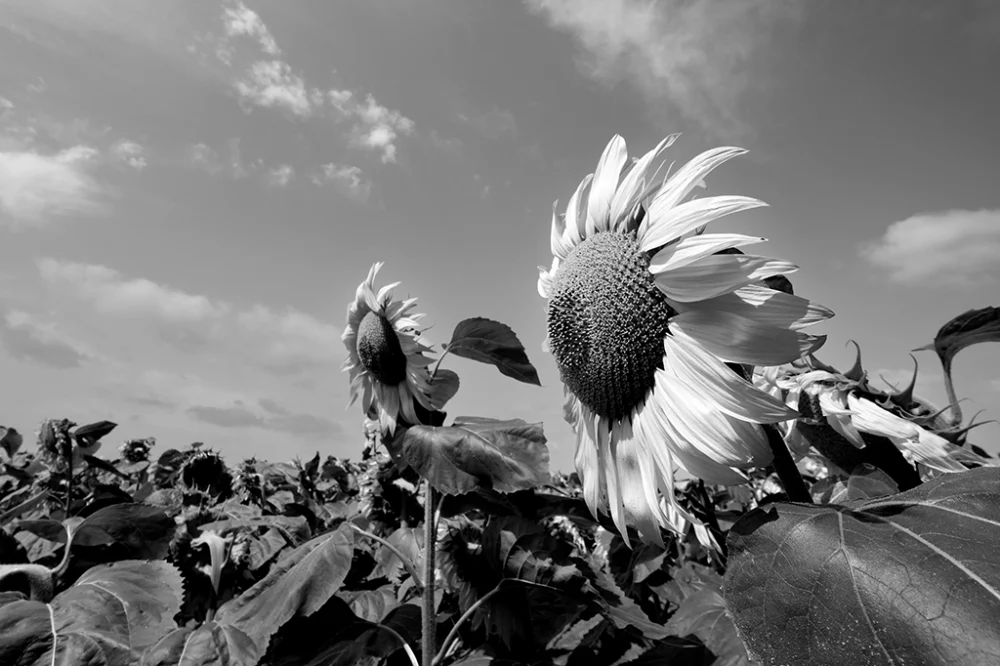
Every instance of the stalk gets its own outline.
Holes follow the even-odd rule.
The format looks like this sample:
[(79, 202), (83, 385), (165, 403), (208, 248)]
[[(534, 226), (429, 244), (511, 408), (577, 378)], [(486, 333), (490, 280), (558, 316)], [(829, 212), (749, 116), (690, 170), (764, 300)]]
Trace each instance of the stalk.
[(425, 481), (424, 526), (425, 561), (423, 581), (422, 616), (422, 640), (421, 644), (422, 658), (422, 666), (433, 666), (436, 654), (436, 615), (434, 606), (435, 596), (435, 574), (436, 526), (434, 506), (435, 502), (435, 490), (429, 481)]

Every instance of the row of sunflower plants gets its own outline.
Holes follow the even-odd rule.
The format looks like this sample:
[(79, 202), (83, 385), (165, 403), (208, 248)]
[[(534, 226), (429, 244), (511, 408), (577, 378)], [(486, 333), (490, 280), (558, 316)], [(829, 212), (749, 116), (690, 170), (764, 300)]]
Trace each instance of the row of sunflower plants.
[[(649, 641), (695, 637), (724, 664), (1000, 664), (1000, 519), (1000, 470), (987, 452), (969, 442), (961, 411), (951, 374), (953, 356), (971, 344), (1000, 340), (1000, 307), (965, 312), (942, 327), (931, 345), (942, 365), (950, 405), (940, 410), (913, 394), (916, 377), (905, 389), (875, 387), (860, 359), (844, 373), (815, 356), (828, 338), (805, 330), (834, 316), (831, 310), (795, 294), (788, 276), (799, 268), (786, 260), (744, 253), (741, 248), (767, 240), (756, 236), (706, 232), (718, 219), (767, 205), (747, 196), (707, 195), (706, 177), (745, 150), (728, 146), (705, 151), (674, 171), (665, 154), (679, 136), (672, 134), (639, 158), (630, 160), (624, 139), (616, 135), (560, 212), (554, 203), (550, 239), (552, 267), (539, 269), (538, 292), (546, 302), (545, 350), (552, 353), (566, 397), (564, 416), (577, 441), (574, 462), (580, 483), (581, 513), (560, 518), (597, 524), (629, 553), (629, 568), (648, 580), (640, 563), (645, 553), (657, 553), (657, 573), (667, 573), (658, 608), (627, 584), (619, 589), (640, 609), (625, 624)], [(510, 329), (487, 319), (463, 320), (436, 360), (413, 309), (416, 299), (393, 300), (394, 283), (375, 291), (376, 263), (348, 308), (344, 340), (351, 386), (398, 466), (415, 471), (425, 485), (424, 623), (421, 640), (423, 666), (438, 664), (434, 561), (438, 495), (526, 492), (546, 481), (542, 428), (524, 422), (460, 417), (447, 427), (443, 410), (459, 389), (459, 376), (439, 367), (449, 353), (492, 364), (507, 376), (535, 385), (540, 382)], [(514, 557), (518, 540), (490, 528), (505, 513), (494, 506), (477, 548), (500, 554), (520, 571), (547, 571), (544, 582), (565, 596), (583, 590), (593, 598), (606, 598), (595, 561), (566, 560), (545, 545), (540, 559)], [(491, 578), (463, 603), (463, 618), (476, 617), (488, 600), (515, 594), (533, 633), (548, 638), (549, 621), (593, 640), (592, 626), (571, 623), (523, 584), (491, 587)], [(630, 647), (632, 663), (686, 663), (701, 656), (663, 642)], [(503, 634), (509, 620), (488, 610), (486, 626)], [(622, 657), (594, 654), (585, 663), (621, 663)], [(604, 552), (585, 540), (570, 555)], [(440, 648), (449, 655), (451, 635)]]

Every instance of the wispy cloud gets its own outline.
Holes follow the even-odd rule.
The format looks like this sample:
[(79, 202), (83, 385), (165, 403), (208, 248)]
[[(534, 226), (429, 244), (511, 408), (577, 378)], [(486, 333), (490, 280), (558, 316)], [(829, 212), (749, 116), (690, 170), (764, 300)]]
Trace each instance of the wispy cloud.
[(144, 147), (138, 143), (133, 141), (123, 139), (116, 142), (111, 148), (109, 152), (113, 159), (139, 171), (145, 168), (147, 164)]
[(239, 403), (221, 407), (213, 406), (191, 406), (186, 411), (191, 417), (197, 420), (224, 428), (258, 428), (302, 436), (330, 436), (339, 434), (344, 430), (340, 425), (327, 419), (306, 413), (293, 413), (281, 407), (282, 413), (276, 414), (271, 410), (255, 410), (241, 402)]
[(574, 34), (585, 52), (579, 63), (584, 73), (598, 80), (611, 83), (627, 80), (644, 95), (660, 115), (666, 101), (712, 134), (731, 135), (745, 133), (746, 127), (738, 112), (738, 102), (748, 86), (748, 65), (776, 28), (786, 19), (797, 19), (802, 9), (801, 4), (788, 0), (741, 0), (737, 3), (707, 0), (525, 0), (529, 10), (545, 16), (552, 27)]
[(262, 60), (254, 62), (245, 76), (234, 82), (234, 87), (247, 108), (253, 106), (282, 109), (298, 117), (308, 117), (313, 111), (313, 103), (303, 79), (292, 71), (288, 64), (280, 60)]
[(953, 210), (920, 214), (891, 224), (880, 239), (863, 247), (860, 254), (872, 264), (887, 271), (889, 279), (896, 283), (913, 285), (966, 286), (994, 283), (1000, 272), (1000, 210)]
[(223, 14), (225, 34), (229, 37), (246, 36), (254, 39), (263, 52), (273, 56), (280, 56), (281, 52), (274, 38), (258, 14), (249, 8), (242, 2), (235, 2), (224, 8)]
[(273, 168), (268, 171), (268, 184), (277, 187), (287, 187), (293, 179), (295, 175), (295, 170), (291, 165), (285, 164)]
[(336, 327), (290, 307), (282, 312), (260, 304), (242, 308), (230, 302), (184, 291), (143, 278), (129, 278), (106, 266), (61, 261), (51, 258), (41, 258), (37, 263), (42, 278), (52, 288), (62, 290), (90, 304), (97, 312), (125, 319), (145, 319), (161, 339), (182, 352), (198, 353), (207, 349), (224, 350), (243, 359), (250, 359), (259, 367), (280, 374), (300, 371), (332, 362), (336, 357), (336, 345), (341, 331)]
[(45, 154), (31, 150), (0, 152), (0, 222), (14, 229), (45, 225), (52, 217), (101, 214), (106, 211), (106, 192), (89, 173), (99, 155), (95, 149), (81, 144), (52, 154)]
[(513, 113), (497, 108), (486, 113), (468, 114), (458, 113), (460, 120), (474, 129), (488, 139), (514, 138), (517, 134), (517, 128)]
[(357, 166), (329, 163), (321, 166), (321, 172), (313, 176), (313, 182), (318, 185), (333, 184), (340, 192), (358, 203), (366, 203), (370, 198), (373, 185), (371, 181), (364, 178), (362, 170)]
[(62, 331), (52, 323), (43, 321), (24, 311), (15, 309), (6, 312), (0, 324), (0, 344), (12, 358), (57, 369), (69, 369), (78, 367), (97, 356), (82, 343)]
[(350, 140), (352, 145), (380, 152), (382, 163), (395, 163), (397, 155), (396, 139), (400, 135), (409, 135), (414, 131), (415, 123), (398, 111), (382, 105), (370, 94), (360, 101), (351, 90), (330, 90), (327, 95), (332, 106), (343, 119), (348, 119), (354, 122)]

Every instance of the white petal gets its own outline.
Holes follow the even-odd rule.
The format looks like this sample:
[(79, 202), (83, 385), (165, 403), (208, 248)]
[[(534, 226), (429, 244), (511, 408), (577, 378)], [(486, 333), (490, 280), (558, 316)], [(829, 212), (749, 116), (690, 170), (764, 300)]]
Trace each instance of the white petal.
[(624, 139), (619, 135), (615, 135), (606, 147), (595, 170), (588, 201), (588, 210), (586, 232), (587, 237), (601, 231), (610, 231), (609, 217), (612, 199), (616, 191), (623, 166), (627, 159), (627, 148)]
[[(643, 474), (644, 452), (631, 427), (627, 421), (612, 427), (611, 450), (619, 481), (620, 499), (628, 524), (635, 527), (644, 541), (663, 542), (660, 538), (659, 502), (656, 496), (653, 478), (649, 471)], [(625, 542), (630, 545), (627, 531), (622, 535)], [(648, 501), (651, 494), (654, 500), (652, 504)]]
[(593, 174), (588, 174), (579, 184), (577, 189), (568, 201), (565, 213), (566, 236), (573, 247), (579, 244), (585, 237), (587, 213), (585, 204), (586, 198), (585, 190), (593, 179)]
[(737, 419), (759, 423), (774, 423), (798, 417), (798, 412), (790, 409), (779, 400), (758, 389), (738, 375), (716, 358), (696, 344), (668, 335), (664, 338), (665, 355), (664, 360), (665, 370), (682, 381), (704, 399), (713, 403), (717, 409)]
[(693, 340), (709, 352), (725, 362), (767, 366), (775, 366), (790, 362), (818, 349), (826, 340), (826, 336), (816, 336), (773, 326), (736, 314), (719, 311), (701, 310), (682, 313), (671, 318), (669, 326), (671, 332), (678, 336)]
[(575, 466), (583, 484), (583, 495), (588, 507), (595, 516), (603, 506), (603, 499), (605, 487), (603, 474), (600, 465), (594, 415), (581, 405), (579, 426), (577, 432), (577, 447), (574, 460)]
[(761, 207), (768, 206), (763, 202), (749, 197), (737, 196), (718, 196), (695, 199), (679, 205), (661, 206), (659, 196), (653, 201), (647, 212), (648, 223), (638, 239), (642, 250), (651, 251), (696, 230), (701, 227), (730, 214)]
[(960, 450), (938, 434), (921, 429), (916, 440), (905, 440), (896, 442), (899, 447), (909, 451), (915, 461), (941, 472), (961, 472), (968, 471), (966, 467), (952, 457), (952, 449)]
[(380, 309), (384, 310), (391, 299), (391, 291), (402, 283), (397, 281), (397, 282), (389, 284), (381, 288), (377, 293), (376, 300), (380, 304)]
[(679, 134), (673, 134), (665, 138), (653, 149), (648, 152), (634, 164), (631, 170), (621, 182), (612, 201), (610, 216), (612, 224), (623, 219), (641, 199), (661, 165), (656, 164), (658, 159), (676, 140)]
[(669, 298), (681, 302), (690, 302), (704, 300), (725, 294), (770, 276), (791, 273), (797, 270), (797, 266), (786, 261), (753, 255), (730, 255), (710, 255), (682, 267), (660, 273), (655, 279), (657, 287)]
[(674, 428), (675, 442), (680, 449), (689, 450), (693, 448), (702, 456), (728, 468), (735, 467), (765, 466), (771, 462), (773, 455), (764, 433), (759, 425), (731, 418), (716, 409), (688, 386), (663, 371), (657, 371), (655, 377), (656, 387), (650, 399), (670, 414), (669, 421)]
[(652, 257), (649, 267), (650, 273), (657, 274), (683, 266), (720, 251), (766, 241), (766, 238), (736, 234), (719, 234), (705, 234), (684, 239), (677, 243), (666, 246)]
[(550, 246), (553, 256), (564, 259), (571, 250), (573, 246), (566, 233), (566, 220), (557, 213), (558, 201), (553, 202), (553, 210), (552, 223), (550, 235)]
[(676, 173), (664, 183), (654, 198), (650, 208), (650, 212), (656, 211), (657, 216), (681, 203), (695, 187), (699, 185), (706, 175), (725, 162), (735, 157), (747, 153), (744, 149), (729, 147), (719, 147), (702, 153), (688, 162)]
[(891, 438), (911, 439), (915, 440), (919, 438), (920, 428), (913, 423), (895, 415), (867, 399), (857, 397), (850, 393), (847, 397), (848, 406), (852, 413), (853, 424), (859, 429), (863, 431)]
[(688, 303), (671, 303), (678, 312), (697, 310), (723, 311), (751, 318), (757, 321), (781, 328), (801, 329), (834, 316), (833, 312), (827, 308), (800, 297), (757, 285), (749, 284), (734, 291), (710, 299)]

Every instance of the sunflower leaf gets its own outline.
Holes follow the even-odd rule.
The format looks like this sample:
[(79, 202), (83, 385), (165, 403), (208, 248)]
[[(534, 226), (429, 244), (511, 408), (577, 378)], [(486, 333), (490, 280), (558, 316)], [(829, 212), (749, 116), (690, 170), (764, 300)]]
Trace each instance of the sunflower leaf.
[(503, 323), (480, 317), (463, 320), (456, 325), (451, 341), (446, 346), (447, 351), (455, 355), (483, 363), (494, 365), (504, 375), (525, 383), (541, 386), (537, 371), (528, 359), (525, 349), (512, 329)]
[(847, 501), (842, 505), (810, 505), (779, 503), (749, 512), (735, 524), (728, 534), (729, 565), (724, 584), (725, 601), (749, 653), (765, 663), (809, 663), (814, 665), (919, 663), (923, 664), (1000, 663), (1000, 627), (994, 619), (1000, 614), (1000, 556), (996, 548), (1000, 527), (994, 518), (1000, 513), (1000, 468), (987, 467), (944, 475), (905, 492), (880, 498)]
[(451, 426), (434, 427), (421, 425), (408, 428), (401, 437), (400, 452), (403, 459), (422, 477), (428, 480), (439, 491), (450, 495), (466, 493), (478, 488), (491, 488), (500, 492), (510, 492), (537, 487), (549, 481), (549, 456), (541, 423), (531, 424), (519, 419), (502, 420), (474, 417), (457, 417)]
[(957, 316), (942, 326), (937, 333), (933, 342), (918, 350), (930, 349), (935, 351), (945, 365), (949, 365), (956, 354), (966, 347), (984, 342), (1000, 342), (1000, 307), (985, 307), (985, 308), (969, 310)]

